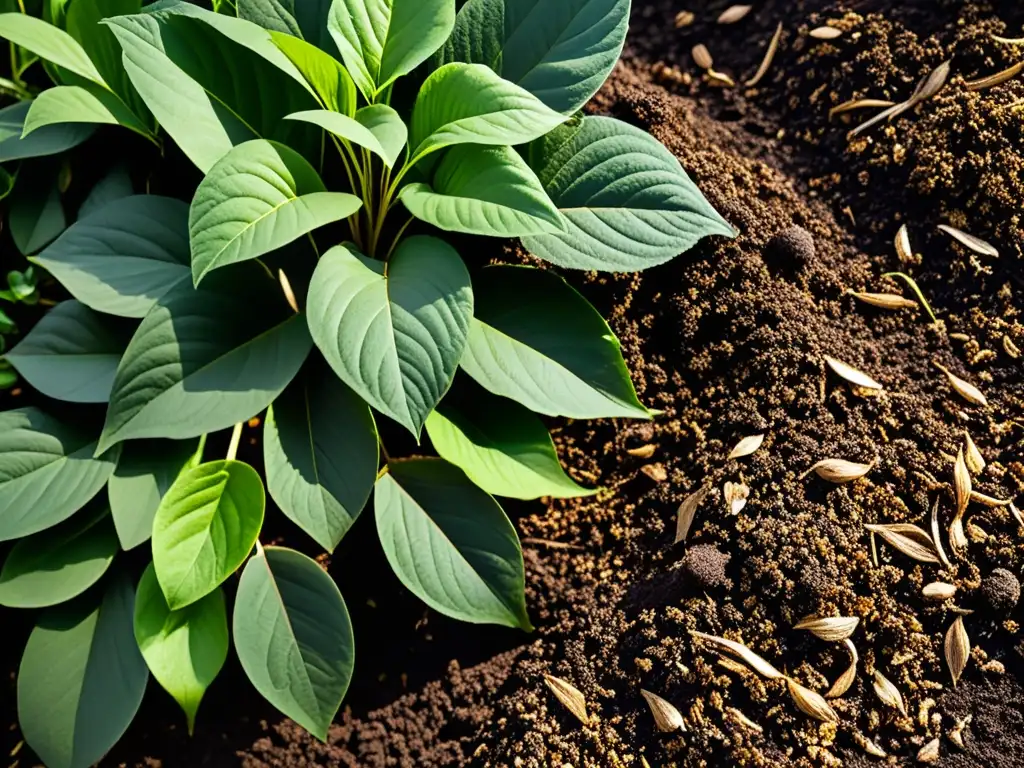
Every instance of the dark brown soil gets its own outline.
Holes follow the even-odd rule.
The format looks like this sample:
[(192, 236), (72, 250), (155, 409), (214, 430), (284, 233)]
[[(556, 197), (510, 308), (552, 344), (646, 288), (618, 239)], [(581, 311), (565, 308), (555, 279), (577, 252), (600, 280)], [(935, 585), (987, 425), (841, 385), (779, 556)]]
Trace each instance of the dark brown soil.
[[(233, 668), (212, 688), (191, 742), (167, 698), (152, 686), (136, 724), (104, 765), (218, 766), (521, 767), (772, 765), (855, 766), (887, 763), (866, 753), (868, 739), (898, 762), (913, 763), (919, 748), (939, 736), (941, 767), (1024, 765), (1021, 605), (1008, 606), (1005, 575), (984, 581), (998, 567), (1020, 579), (1024, 565), (1024, 535), (1007, 507), (969, 506), (966, 521), (971, 544), (955, 553), (945, 533), (952, 514), (952, 461), (967, 429), (989, 464), (974, 480), (975, 489), (994, 498), (1019, 498), (1024, 486), (1024, 379), (1003, 338), (1022, 348), (1023, 162), (1024, 78), (973, 93), (964, 84), (1024, 59), (1024, 49), (996, 45), (987, 34), (1021, 37), (1024, 11), (1018, 4), (916, 0), (893, 3), (766, 0), (735, 26), (713, 23), (729, 2), (713, 2), (684, 30), (673, 27), (680, 0), (635, 0), (634, 22), (624, 61), (590, 108), (643, 127), (668, 146), (741, 236), (705, 243), (669, 265), (634, 276), (574, 276), (621, 339), (642, 400), (665, 414), (652, 423), (602, 421), (554, 425), (560, 454), (574, 478), (610, 489), (596, 498), (509, 507), (524, 542), (533, 636), (454, 623), (418, 606), (389, 573), (364, 519), (330, 564), (349, 602), (358, 635), (357, 679), (327, 744), (320, 744), (264, 705)], [(691, 629), (741, 641), (807, 687), (824, 694), (849, 663), (844, 649), (791, 627), (807, 615), (860, 617), (853, 639), (860, 656), (857, 678), (847, 694), (833, 701), (840, 725), (819, 724), (796, 709), (783, 684), (723, 664)], [(938, 96), (850, 142), (845, 134), (872, 110), (828, 119), (828, 109), (851, 98), (906, 99), (921, 76), (952, 56), (953, 76)], [(915, 562), (878, 540), (876, 563), (864, 523), (928, 523), (936, 500), (950, 568)], [(688, 53), (697, 41), (709, 46), (718, 69), (742, 81), (756, 69), (778, 21), (786, 28), (777, 58), (758, 88), (719, 88), (701, 76)], [(905, 284), (880, 276), (897, 269), (912, 274), (940, 319), (934, 325), (922, 310), (888, 311), (856, 302), (847, 289), (911, 294)], [(944, 633), (961, 614), (973, 647), (960, 685), (954, 688), (943, 654)], [(825, 457), (875, 464), (866, 478), (842, 486), (801, 475)], [(544, 687), (543, 674), (562, 676), (585, 694), (593, 722), (583, 727)], [(668, 698), (686, 717), (687, 733), (658, 734), (639, 689)], [(880, 396), (859, 397), (824, 364), (826, 354), (861, 369), (885, 385)], [(673, 546), (676, 509), (688, 493), (710, 484), (686, 543)], [(949, 223), (999, 246), (999, 259), (974, 255), (935, 229)], [(878, 669), (902, 692), (909, 717), (881, 704), (870, 683)], [(981, 388), (989, 406), (973, 407), (957, 396), (936, 363)], [(750, 500), (737, 516), (727, 512), (720, 489), (727, 480), (750, 486)], [(725, 459), (740, 437), (765, 433), (764, 445), (749, 458)], [(958, 586), (954, 600), (924, 601), (921, 586), (940, 579)], [(918, 258), (901, 265), (892, 238), (905, 222)], [(806, 32), (828, 21), (845, 31), (835, 42), (815, 41)], [(970, 715), (961, 750), (949, 736)], [(655, 452), (643, 460), (627, 452), (650, 444)], [(23, 643), (24, 628), (11, 629), (6, 643)], [(0, 736), (0, 747), (15, 748), (14, 731)], [(13, 681), (0, 701), (13, 703)]]

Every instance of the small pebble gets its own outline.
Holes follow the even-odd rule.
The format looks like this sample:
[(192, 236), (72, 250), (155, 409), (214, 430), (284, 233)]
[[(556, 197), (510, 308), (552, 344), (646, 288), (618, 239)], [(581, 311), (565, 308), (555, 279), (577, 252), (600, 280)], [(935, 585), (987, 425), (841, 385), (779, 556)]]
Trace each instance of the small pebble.
[(769, 242), (766, 249), (766, 254), (770, 260), (778, 260), (782, 265), (790, 267), (803, 267), (814, 261), (816, 254), (814, 238), (804, 227), (793, 225), (776, 234)]
[(723, 553), (712, 545), (698, 545), (689, 549), (684, 558), (682, 566), (685, 573), (700, 588), (707, 590), (719, 587), (726, 583), (725, 567), (731, 557)]
[(1021, 588), (1018, 578), (1007, 569), (997, 568), (982, 580), (981, 591), (982, 597), (993, 610), (1000, 613), (1006, 613), (1015, 607), (1020, 598)]

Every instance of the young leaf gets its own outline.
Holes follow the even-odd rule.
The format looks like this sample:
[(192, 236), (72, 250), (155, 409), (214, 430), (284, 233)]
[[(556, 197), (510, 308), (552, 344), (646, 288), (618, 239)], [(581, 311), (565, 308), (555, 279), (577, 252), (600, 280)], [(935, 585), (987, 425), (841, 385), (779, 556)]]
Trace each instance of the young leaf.
[[(310, 110), (289, 115), (287, 119), (310, 123), (342, 139), (358, 145), (372, 152), (382, 159), (389, 169), (398, 158), (389, 154), (372, 131), (357, 119), (335, 111), (327, 110)], [(375, 106), (390, 110), (388, 106), (382, 105)]]
[(32, 631), (21, 660), (17, 683), (18, 722), (26, 742), (48, 768), (87, 768), (97, 762), (122, 736), (134, 718), (141, 703), (148, 679), (147, 669), (133, 637), (132, 626), (134, 591), (126, 576), (120, 575), (110, 582), (103, 593), (90, 592), (73, 603), (52, 609), (41, 617)]
[(310, 334), (336, 374), (368, 403), (418, 436), (425, 420), (449, 388), (465, 348), (474, 306), (469, 274), (454, 248), (434, 237), (416, 236), (402, 241), (387, 264), (369, 259), (339, 246), (326, 253), (319, 262), (310, 284), (307, 306)]
[(377, 95), (401, 76), (408, 74), (425, 61), (445, 42), (455, 23), (455, 4), (450, 0), (334, 0), (329, 17), (328, 28), (357, 86), (368, 102), (373, 103)]
[(434, 448), (442, 458), (462, 469), (471, 481), (487, 492), (495, 495), (523, 499), (532, 499), (544, 496), (567, 498), (593, 495), (596, 491), (582, 488), (569, 478), (563, 471), (547, 428), (532, 412), (516, 403), (481, 392), (474, 398), (459, 398), (451, 405), (444, 403), (427, 418), (426, 428)]
[(650, 415), (637, 398), (616, 337), (598, 312), (577, 292), (555, 274), (534, 268), (504, 266), (484, 268), (475, 282), (476, 310), (461, 367), (488, 391), (517, 401), (536, 412), (573, 418), (619, 417), (649, 419)]
[(523, 245), (542, 259), (566, 268), (625, 272), (645, 269), (668, 261), (710, 235), (735, 236), (734, 230), (710, 205), (668, 149), (641, 130), (609, 117), (587, 117), (579, 122), (563, 126), (530, 147), (529, 160), (550, 197), (563, 214), (566, 226), (564, 232), (527, 238)]
[(96, 311), (125, 317), (140, 318), (145, 316), (159, 298), (189, 275), (188, 206), (179, 200), (153, 195), (139, 195), (118, 200), (90, 214), (73, 225), (33, 260), (52, 273), (74, 297)]
[(313, 560), (291, 549), (269, 547), (259, 550), (246, 566), (239, 584), (233, 615), (234, 644), (242, 666), (253, 685), (271, 704), (322, 740), (326, 740), (328, 729), (347, 691), (354, 665), (354, 638), (348, 611), (335, 583)]
[(136, 594), (133, 623), (135, 639), (147, 666), (157, 681), (177, 702), (185, 712), (189, 734), (193, 733), (196, 714), (203, 696), (222, 668), (228, 653), (228, 629), (224, 595), (222, 589), (217, 589), (196, 602), (178, 611), (172, 611), (165, 600), (155, 574), (154, 566), (150, 564), (140, 580)]
[(366, 504), (375, 481), (378, 464), (377, 433), (370, 410), (358, 396), (322, 365), (307, 366), (307, 371), (293, 382), (268, 410), (264, 431), (264, 457), (268, 491), (283, 512), (328, 551), (333, 551)]
[(562, 231), (561, 217), (533, 172), (516, 151), (510, 147), (498, 146), (459, 145), (447, 152), (434, 173), (433, 186), (421, 183), (410, 184), (402, 189), (401, 199), (406, 208), (417, 218), (447, 231), (502, 237), (517, 237)]
[(515, 145), (532, 141), (548, 133), (565, 121), (566, 117), (552, 110), (531, 94), (518, 86), (503, 79), (486, 66), (475, 64), (451, 63), (443, 66), (428, 77), (419, 92), (414, 106), (410, 128), (413, 163), (435, 150), (458, 144)]
[(108, 482), (107, 493), (114, 523), (122, 549), (127, 551), (149, 540), (152, 534), (153, 522), (163, 496), (182, 472), (198, 464), (201, 459), (202, 441), (193, 439), (180, 441), (129, 441), (124, 446), (116, 467)]
[(0, 162), (4, 162), (60, 154), (83, 143), (95, 133), (95, 125), (70, 123), (49, 126), (35, 131), (28, 136), (23, 137), (25, 119), (32, 105), (32, 101), (22, 101), (0, 110)]
[(162, 500), (154, 519), (152, 543), (154, 570), (170, 610), (177, 611), (196, 602), (213, 591), (244, 562), (256, 542), (264, 517), (265, 498), (262, 480), (256, 470), (244, 463), (232, 460), (220, 460), (201, 464), (183, 472), (175, 481)]
[(438, 64), (460, 61), (488, 65), (504, 78), (519, 85), (536, 96), (555, 111), (570, 114), (580, 109), (601, 86), (619, 58), (627, 32), (630, 0), (470, 0), (460, 8), (451, 37), (436, 58)]
[(5, 357), (26, 381), (48, 397), (75, 403), (104, 403), (108, 401), (118, 364), (132, 331), (111, 318), (101, 316), (74, 299), (60, 303), (48, 312)]
[(0, 18), (0, 36), (34, 53), (44, 59), (105, 88), (107, 85), (84, 49), (71, 35), (55, 26), (35, 17), (21, 13), (1, 13)]
[(299, 154), (286, 146), (265, 140), (254, 140), (236, 146), (215, 164), (198, 187), (190, 208), (189, 225), (193, 279), (197, 286), (210, 271), (238, 262), (256, 258), (283, 247), (323, 225), (348, 217), (359, 209), (363, 203), (356, 195), (329, 192), (312, 166)]
[(302, 75), (324, 107), (331, 110), (351, 117), (355, 114), (357, 106), (357, 93), (355, 85), (347, 70), (336, 59), (315, 46), (298, 38), (279, 32), (271, 31), (270, 36), (275, 45), (283, 52)]
[(97, 582), (108, 569), (118, 549), (118, 543), (108, 509), (100, 505), (95, 505), (55, 527), (22, 539), (11, 549), (0, 572), (0, 605), (15, 608), (42, 608), (60, 604), (77, 596)]
[(60, 192), (56, 183), (40, 183), (40, 180), (33, 180), (27, 188), (18, 187), (18, 193), (12, 199), (8, 216), (8, 223), (12, 237), (20, 252), (27, 256), (36, 253), (61, 234), (66, 226), (66, 220), (60, 197)]
[(40, 129), (53, 125), (65, 123), (120, 124), (143, 135), (149, 135), (149, 128), (135, 116), (116, 95), (99, 86), (87, 84), (82, 86), (59, 86), (45, 90), (34, 100), (25, 121), (24, 135), (28, 136)]
[(78, 221), (84, 219), (99, 211), (110, 203), (128, 198), (133, 195), (133, 187), (131, 178), (123, 164), (115, 167), (94, 186), (78, 210)]
[(490, 623), (532, 630), (525, 606), (523, 559), (516, 531), (495, 500), (476, 486), (456, 467), (440, 459), (418, 459), (389, 464), (389, 471), (377, 481), (374, 502), (378, 533), (388, 561), (402, 583), (429, 606), (450, 617), (474, 623)]
[(249, 270), (231, 270), (227, 277), (211, 276), (199, 290), (186, 281), (164, 295), (143, 320), (125, 352), (116, 374), (100, 446), (102, 450), (123, 440), (158, 437), (184, 439), (230, 427), (267, 407), (283, 390), (300, 369), (312, 345), (304, 317), (291, 312), (275, 282), (268, 279), (257, 266)]
[(24, 408), (0, 413), (0, 541), (16, 539), (50, 528), (70, 517), (87, 503), (103, 488), (117, 461), (119, 449), (95, 459), (96, 441), (83, 430), (65, 425), (34, 408)]

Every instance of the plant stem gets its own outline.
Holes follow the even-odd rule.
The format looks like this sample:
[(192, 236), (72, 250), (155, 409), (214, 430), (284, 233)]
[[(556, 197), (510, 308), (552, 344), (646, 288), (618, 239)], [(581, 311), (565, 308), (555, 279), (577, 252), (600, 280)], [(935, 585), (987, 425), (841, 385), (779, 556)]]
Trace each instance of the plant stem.
[(394, 238), (388, 251), (384, 259), (385, 262), (389, 261), (402, 236), (414, 220), (414, 216), (409, 216), (407, 220), (403, 224)]
[(382, 441), (378, 438), (378, 443), (381, 453), (384, 458), (385, 462), (390, 462), (390, 457)]
[(236, 456), (240, 441), (244, 422), (239, 422), (234, 426), (226, 457), (227, 460), (234, 460)]

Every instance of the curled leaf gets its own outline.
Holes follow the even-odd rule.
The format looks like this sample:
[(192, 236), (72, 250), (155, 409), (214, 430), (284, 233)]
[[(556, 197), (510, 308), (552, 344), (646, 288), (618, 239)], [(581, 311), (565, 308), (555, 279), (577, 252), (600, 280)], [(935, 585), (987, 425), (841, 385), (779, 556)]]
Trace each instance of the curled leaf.
[(987, 406), (987, 400), (978, 388), (964, 380), (956, 376), (947, 369), (937, 363), (933, 364), (946, 375), (949, 382), (953, 389), (965, 400), (973, 405)]
[(852, 635), (859, 623), (859, 617), (828, 617), (824, 618), (813, 618), (805, 619), (794, 626), (794, 629), (808, 630), (821, 639), (830, 642), (839, 642), (848, 638)]
[(742, 483), (734, 483), (728, 480), (723, 487), (723, 494), (726, 504), (732, 515), (737, 515), (746, 505), (750, 492), (749, 487)]
[(933, 582), (926, 585), (922, 588), (922, 596), (930, 600), (942, 601), (953, 597), (956, 592), (956, 586), (954, 585), (942, 582)]
[(727, 458), (731, 460), (751, 455), (759, 449), (763, 443), (765, 435), (759, 434), (742, 438), (732, 450)]
[(692, 525), (697, 509), (710, 491), (710, 486), (704, 486), (686, 497), (677, 510), (677, 523), (675, 539), (673, 543), (676, 544), (685, 540)]
[(682, 715), (676, 707), (661, 697), (641, 688), (641, 693), (650, 708), (656, 726), (660, 732), (672, 732), (676, 730), (686, 730), (685, 722)]
[(800, 476), (801, 481), (813, 472), (826, 481), (838, 484), (846, 483), (863, 477), (869, 473), (876, 462), (868, 464), (862, 464), (839, 459), (826, 459), (818, 462)]
[(584, 724), (590, 722), (586, 707), (586, 700), (583, 694), (568, 682), (560, 678), (546, 674), (544, 678), (546, 684), (560, 702), (578, 719)]
[(846, 693), (852, 685), (856, 677), (857, 667), (859, 661), (859, 657), (855, 646), (849, 638), (843, 641), (850, 656), (850, 664), (840, 677), (839, 677), (826, 694), (826, 698), (835, 698), (840, 697)]
[(839, 723), (839, 718), (835, 711), (823, 696), (812, 690), (801, 685), (790, 678), (786, 679), (789, 693), (794, 702), (801, 711), (814, 719), (824, 722)]
[(991, 257), (999, 257), (999, 252), (995, 247), (983, 240), (953, 227), (946, 225), (938, 225), (938, 229), (949, 235), (966, 248), (978, 254)]
[(970, 657), (970, 642), (964, 625), (962, 616), (958, 616), (946, 633), (944, 645), (945, 658), (951, 672), (954, 686), (958, 683)]
[(871, 390), (882, 390), (883, 386), (868, 375), (849, 365), (837, 359), (825, 355), (824, 358), (832, 370), (842, 378), (856, 386)]
[(875, 670), (873, 685), (876, 694), (882, 703), (897, 710), (906, 718), (907, 713), (902, 695), (892, 682), (887, 679), (880, 671)]
[(866, 529), (879, 535), (891, 546), (906, 555), (921, 562), (936, 563), (941, 562), (934, 548), (934, 543), (927, 533), (916, 525), (908, 524), (865, 524)]
[(778, 679), (786, 677), (767, 661), (740, 643), (697, 631), (691, 631), (690, 634), (703, 640), (714, 646), (718, 650), (727, 652), (732, 654), (741, 660), (756, 672), (769, 679)]

